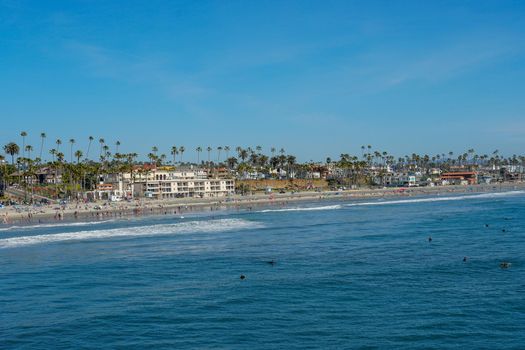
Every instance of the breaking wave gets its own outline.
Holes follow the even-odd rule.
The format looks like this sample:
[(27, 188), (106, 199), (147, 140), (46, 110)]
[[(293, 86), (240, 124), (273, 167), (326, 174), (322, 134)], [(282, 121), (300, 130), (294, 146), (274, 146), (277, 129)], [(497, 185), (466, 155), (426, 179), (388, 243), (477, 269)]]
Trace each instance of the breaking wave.
[(395, 204), (416, 203), (432, 202), (447, 201), (452, 201), (474, 199), (484, 199), (497, 198), (525, 194), (525, 191), (511, 191), (507, 192), (489, 193), (471, 195), (451, 196), (443, 197), (421, 198), (394, 200), (381, 201), (367, 202), (353, 203), (345, 204), (346, 207), (359, 206), (387, 205)]
[(148, 226), (143, 226), (120, 228), (102, 230), (82, 231), (66, 233), (49, 234), (28, 236), (23, 236), (0, 239), (0, 248), (8, 248), (39, 244), (59, 242), (98, 239), (102, 239), (118, 237), (135, 237), (189, 233), (208, 233), (229, 231), (241, 229), (256, 228), (263, 226), (259, 223), (241, 219), (217, 219), (219, 220), (197, 221), (193, 221), (171, 224), (160, 224)]
[(258, 211), (259, 213), (278, 212), (282, 212), (303, 211), (312, 211), (327, 210), (331, 210), (340, 209), (343, 207), (340, 205), (328, 205), (330, 206), (309, 207), (284, 208), (282, 209), (269, 209)]
[(19, 226), (12, 226), (1, 228), (0, 227), (0, 231), (24, 230), (39, 228), (43, 228), (64, 227), (87, 226), (101, 224), (111, 222), (115, 220), (105, 220), (103, 221), (93, 221), (79, 222), (61, 223), (39, 224), (31, 224)]

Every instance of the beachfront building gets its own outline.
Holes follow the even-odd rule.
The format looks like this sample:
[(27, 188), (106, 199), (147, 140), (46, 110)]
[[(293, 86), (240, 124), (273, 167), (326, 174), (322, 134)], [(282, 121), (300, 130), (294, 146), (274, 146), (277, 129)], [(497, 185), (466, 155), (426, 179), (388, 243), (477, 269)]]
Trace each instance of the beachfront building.
[(470, 171), (459, 171), (457, 172), (449, 172), (441, 174), (441, 179), (444, 185), (472, 185), (477, 183), (477, 173)]
[(112, 185), (111, 193), (107, 194), (109, 198), (113, 197), (136, 198), (144, 197), (158, 199), (183, 198), (190, 198), (194, 197), (199, 198), (222, 197), (234, 194), (235, 190), (235, 179), (223, 177), (218, 177), (217, 174), (209, 175), (208, 171), (200, 169), (175, 170), (174, 168), (158, 168), (149, 166), (145, 166), (135, 168), (132, 173), (109, 174), (104, 180), (104, 184)]

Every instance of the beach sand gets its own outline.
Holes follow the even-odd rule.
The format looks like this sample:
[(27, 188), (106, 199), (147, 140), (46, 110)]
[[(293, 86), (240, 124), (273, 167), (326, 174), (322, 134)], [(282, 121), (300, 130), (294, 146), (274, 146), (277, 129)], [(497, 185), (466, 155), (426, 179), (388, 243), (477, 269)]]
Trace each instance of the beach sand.
[(339, 191), (309, 192), (261, 194), (243, 196), (239, 195), (217, 198), (186, 198), (163, 200), (144, 199), (126, 202), (67, 203), (64, 207), (54, 204), (38, 207), (27, 206), (7, 207), (0, 209), (0, 227), (7, 227), (13, 225), (30, 225), (61, 221), (86, 221), (149, 215), (181, 215), (192, 212), (222, 210), (251, 210), (255, 208), (284, 207), (296, 202), (337, 201), (348, 201), (372, 198), (410, 197), (417, 196), (440, 196), (446, 194), (467, 194), (501, 192), (525, 189), (525, 183), (504, 183), (500, 184), (459, 186), (421, 187), (417, 187), (402, 189), (397, 188), (379, 189), (366, 189)]

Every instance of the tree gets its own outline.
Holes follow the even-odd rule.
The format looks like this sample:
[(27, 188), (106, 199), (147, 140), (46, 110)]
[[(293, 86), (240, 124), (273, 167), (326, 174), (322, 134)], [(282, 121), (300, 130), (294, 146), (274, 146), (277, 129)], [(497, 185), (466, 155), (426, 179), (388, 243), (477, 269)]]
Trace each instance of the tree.
[(210, 163), (210, 156), (212, 149), (213, 148), (209, 146), (207, 147), (208, 157), (208, 163)]
[(4, 146), (4, 149), (5, 153), (11, 156), (12, 160), (11, 164), (14, 166), (14, 156), (19, 154), (20, 149), (18, 145), (12, 141)]
[(77, 160), (77, 164), (81, 163), (80, 162), (80, 158), (84, 155), (83, 154), (81, 150), (77, 150), (74, 155), (75, 155), (75, 156)]
[(27, 132), (26, 131), (22, 131), (20, 134), (22, 138), (22, 145), (23, 157), (25, 157), (25, 137), (27, 136)]
[(223, 146), (218, 146), (217, 149), (218, 152), (217, 163), (221, 162), (220, 161), (220, 154), (223, 148), (221, 147)]
[(171, 151), (172, 152), (170, 152), (173, 157), (173, 163), (175, 166), (176, 162), (176, 156), (178, 153), (179, 152), (176, 146), (172, 146)]
[(245, 149), (243, 149), (241, 148), (238, 153), (240, 159), (241, 158), (243, 163), (246, 160), (248, 156), (248, 151)]
[(43, 148), (44, 146), (44, 142), (47, 136), (46, 137), (46, 133), (42, 132), (40, 135), (41, 139), (41, 144), (39, 158), (42, 159)]
[(229, 157), (230, 147), (228, 146), (224, 146), (224, 150), (226, 154), (226, 159), (230, 158)]
[(75, 143), (75, 139), (71, 138), (69, 141), (70, 145), (70, 163), (73, 163), (73, 146)]
[(198, 158), (197, 162), (199, 165), (200, 161), (200, 154), (202, 151), (203, 150), (201, 146), (199, 146), (196, 148), (197, 156), (197, 160)]
[(57, 154), (59, 151), (60, 146), (62, 143), (63, 142), (59, 139), (57, 139), (55, 143), (56, 143), (57, 147)]
[(105, 140), (102, 138), (100, 138), (99, 141), (100, 148), (99, 157), (101, 158), (103, 154), (102, 151), (103, 153), (103, 147), (105, 143)]
[(155, 163), (154, 162), (156, 163), (157, 156), (153, 153), (149, 153), (147, 156), (149, 159), (151, 164)]
[(88, 141), (88, 145), (86, 153), (86, 159), (89, 159), (89, 154), (92, 142), (94, 139), (94, 137), (93, 136), (89, 136)]
[(56, 149), (52, 149), (48, 152), (52, 155), (52, 161), (54, 164), (55, 160), (55, 157), (57, 153)]
[(118, 154), (119, 152), (119, 147), (121, 144), (121, 142), (117, 140), (115, 144), (116, 148), (116, 150), (115, 154)]
[(181, 164), (183, 161), (183, 153), (185, 152), (185, 148), (186, 147), (182, 146), (179, 149), (180, 155), (181, 155), (180, 160)]
[(229, 157), (231, 158), (227, 158), (226, 162), (227, 162), (229, 169), (233, 169), (237, 163), (237, 158), (233, 157)]
[(30, 159), (31, 159), (31, 152), (33, 151), (33, 147), (31, 145), (27, 145), (26, 147), (25, 145), (25, 151), (26, 151), (28, 155), (27, 158)]

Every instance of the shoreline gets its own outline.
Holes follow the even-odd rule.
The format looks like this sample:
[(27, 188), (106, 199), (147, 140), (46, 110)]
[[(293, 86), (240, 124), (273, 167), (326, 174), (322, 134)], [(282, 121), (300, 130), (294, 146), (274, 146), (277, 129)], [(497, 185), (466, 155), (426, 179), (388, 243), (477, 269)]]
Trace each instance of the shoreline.
[[(489, 184), (462, 186), (397, 188), (377, 189), (366, 189), (339, 191), (309, 192), (303, 192), (279, 194), (259, 194), (243, 196), (237, 195), (229, 197), (213, 198), (184, 198), (168, 200), (149, 200), (145, 199), (130, 202), (71, 203), (62, 208), (55, 205), (50, 205), (22, 211), (17, 211), (9, 206), (0, 210), (0, 228), (8, 228), (15, 225), (28, 226), (60, 222), (83, 222), (98, 221), (117, 218), (170, 215), (181, 215), (196, 212), (202, 212), (224, 210), (242, 211), (257, 208), (271, 208), (278, 207), (283, 208), (293, 203), (332, 201), (348, 201), (368, 199), (393, 198), (403, 198), (421, 196), (439, 196), (445, 194), (472, 194), (506, 192), (517, 190), (525, 190), (525, 182), (515, 183)], [(102, 209), (94, 209), (98, 206)]]

